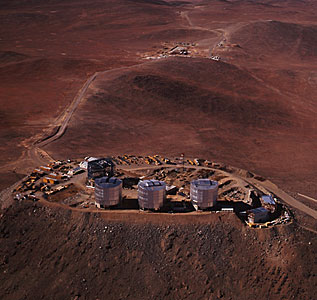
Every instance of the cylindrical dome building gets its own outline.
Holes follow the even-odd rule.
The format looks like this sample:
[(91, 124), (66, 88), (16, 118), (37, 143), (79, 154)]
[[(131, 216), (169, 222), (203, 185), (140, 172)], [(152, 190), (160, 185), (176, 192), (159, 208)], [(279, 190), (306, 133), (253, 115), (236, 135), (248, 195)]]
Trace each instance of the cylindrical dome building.
[(145, 181), (140, 181), (138, 184), (138, 199), (139, 207), (142, 209), (152, 209), (157, 210), (163, 207), (166, 196), (166, 183), (162, 181), (154, 180), (143, 180)]
[(190, 191), (190, 196), (192, 203), (196, 210), (197, 209), (205, 209), (210, 208), (216, 205), (217, 204), (218, 188), (218, 182), (216, 181), (212, 181), (208, 179), (196, 179), (198, 180), (194, 180), (191, 182)]
[(122, 194), (122, 182), (121, 180), (114, 177), (103, 177), (99, 178), (95, 178), (95, 200), (96, 206), (100, 208), (104, 208), (114, 206), (119, 204), (121, 200)]

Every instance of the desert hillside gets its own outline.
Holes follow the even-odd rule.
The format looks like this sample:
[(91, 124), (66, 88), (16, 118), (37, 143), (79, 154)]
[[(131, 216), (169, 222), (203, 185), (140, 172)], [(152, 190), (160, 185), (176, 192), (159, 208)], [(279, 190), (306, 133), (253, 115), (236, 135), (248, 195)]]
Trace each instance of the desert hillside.
[[(271, 178), (288, 190), (292, 191), (305, 190), (314, 193), (315, 188), (312, 181), (316, 176), (315, 166), (317, 162), (313, 153), (317, 146), (314, 138), (316, 134), (316, 110), (310, 106), (310, 98), (300, 102), (290, 98), (287, 94), (262, 80), (251, 72), (228, 63), (202, 59), (176, 58), (168, 59), (99, 74), (91, 86), (84, 101), (82, 101), (62, 138), (46, 147), (49, 152), (59, 158), (75, 156), (95, 155), (123, 153), (139, 153), (146, 154), (151, 152), (178, 155), (184, 151), (186, 155), (207, 157), (251, 170)], [(286, 172), (291, 172), (292, 176), (285, 176)], [(303, 156), (311, 157), (303, 161)]]
[[(7, 299), (255, 299), (316, 299), (316, 252), (317, 146), (316, 65), (317, 2), (313, 0), (187, 0), (183, 1), (165, 0), (3, 0), (0, 12), (0, 149), (0, 299)], [(47, 201), (13, 200), (19, 184), (38, 167), (60, 159), (74, 164), (89, 156), (99, 157), (132, 155), (144, 157), (157, 154), (163, 157), (179, 158), (182, 152), (186, 158), (202, 158), (218, 165), (235, 167), (245, 174), (255, 174), (265, 183), (309, 209), (311, 213), (281, 201), (291, 214), (289, 223), (266, 228), (250, 228), (233, 213), (217, 212), (199, 214), (157, 213), (121, 210), (83, 210)], [(83, 178), (81, 190), (88, 189)]]
[(233, 215), (223, 214), (191, 217), (171, 215), (163, 218), (156, 215), (145, 215), (132, 219), (112, 220), (111, 215), (84, 214), (24, 203), (7, 211), (0, 221), (0, 243), (1, 265), (0, 270), (7, 278), (0, 283), (2, 299), (27, 299), (31, 298), (68, 299), (154, 299), (255, 299), (314, 299), (314, 291), (316, 268), (316, 235), (293, 224), (285, 227), (259, 231), (248, 229)]

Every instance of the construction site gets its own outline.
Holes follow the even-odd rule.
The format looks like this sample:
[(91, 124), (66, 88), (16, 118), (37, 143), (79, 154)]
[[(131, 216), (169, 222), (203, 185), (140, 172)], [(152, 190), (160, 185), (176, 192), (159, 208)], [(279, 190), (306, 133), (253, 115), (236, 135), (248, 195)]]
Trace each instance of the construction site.
[(154, 46), (154, 50), (146, 53), (142, 55), (142, 59), (153, 60), (171, 57), (206, 58), (212, 59), (218, 61), (220, 61), (220, 55), (215, 55), (211, 52), (202, 47), (198, 44), (193, 42), (176, 42), (172, 43), (170, 42), (166, 42), (159, 46)]
[(85, 157), (83, 160), (79, 159), (53, 162), (47, 165), (38, 167), (15, 188), (13, 196), (16, 201), (39, 201), (45, 203), (57, 203), (67, 209), (76, 208), (85, 211), (110, 210), (114, 213), (125, 211), (132, 213), (202, 214), (206, 214), (222, 212), (233, 213), (243, 222), (253, 228), (266, 228), (270, 226), (291, 222), (291, 213), (278, 197), (260, 184), (266, 180), (247, 171), (237, 169), (218, 163), (196, 158), (185, 158), (183, 154), (173, 159), (157, 155), (147, 156), (124, 155), (106, 158)]
[(0, 35), (1, 152), (0, 163), (0, 300), (38, 299), (107, 300), (131, 299), (202, 300), (263, 300), (316, 300), (317, 204), (317, 110), (316, 101), (317, 79), (317, 0), (287, 0), (181, 1), (167, 0), (39, 1), (5, 0), (1, 2)]

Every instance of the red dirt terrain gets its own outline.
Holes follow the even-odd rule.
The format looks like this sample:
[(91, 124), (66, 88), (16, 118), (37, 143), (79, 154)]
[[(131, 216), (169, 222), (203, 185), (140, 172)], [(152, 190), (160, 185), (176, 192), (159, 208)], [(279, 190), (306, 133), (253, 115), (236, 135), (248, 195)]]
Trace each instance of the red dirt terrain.
[[(3, 0), (0, 12), (0, 130), (1, 152), (0, 189), (7, 188), (35, 167), (47, 161), (46, 152), (55, 159), (73, 157), (127, 154), (185, 155), (213, 160), (248, 170), (269, 179), (294, 197), (314, 209), (316, 204), (298, 193), (317, 199), (317, 110), (316, 101), (317, 79), (316, 65), (317, 33), (316, 1), (240, 0), (222, 1), (104, 0), (31, 1)], [(316, 220), (293, 208), (295, 220), (292, 224), (265, 230), (249, 230), (233, 215), (217, 214), (197, 217), (149, 214), (121, 215), (71, 212), (58, 208), (24, 202), (2, 210), (0, 220), (0, 299), (185, 299), (316, 299)], [(174, 46), (191, 44), (189, 56), (160, 58)], [(57, 138), (47, 139), (47, 143), (34, 144), (57, 133)], [(220, 57), (219, 61), (212, 60), (210, 55)]]
[[(203, 59), (169, 58), (156, 62), (152, 62), (112, 72), (101, 73), (93, 83), (86, 100), (81, 103), (63, 138), (49, 145), (46, 149), (58, 158), (71, 156), (75, 149), (76, 156), (85, 156), (88, 148), (90, 156), (105, 153), (140, 153), (145, 154), (153, 152), (174, 155), (184, 152), (190, 156), (201, 156), (221, 161), (247, 169), (271, 178), (286, 189), (308, 193), (316, 191), (311, 182), (316, 178), (316, 169), (312, 167), (317, 165), (315, 153), (317, 145), (316, 138), (316, 110), (312, 105), (311, 99), (299, 102), (263, 81), (252, 73), (228, 63)], [(286, 172), (291, 172), (292, 176), (285, 176)], [(303, 156), (310, 157), (306, 161)]]
[(107, 214), (84, 214), (47, 207), (29, 203), (24, 203), (8, 210), (0, 221), (0, 243), (1, 263), (0, 269), (3, 279), (0, 283), (2, 299), (171, 299), (314, 299), (314, 286), (316, 282), (316, 235), (293, 224), (266, 230), (254, 230), (246, 228), (233, 214), (212, 214), (192, 217), (177, 215), (142, 214), (131, 219), (113, 220), (111, 212)]

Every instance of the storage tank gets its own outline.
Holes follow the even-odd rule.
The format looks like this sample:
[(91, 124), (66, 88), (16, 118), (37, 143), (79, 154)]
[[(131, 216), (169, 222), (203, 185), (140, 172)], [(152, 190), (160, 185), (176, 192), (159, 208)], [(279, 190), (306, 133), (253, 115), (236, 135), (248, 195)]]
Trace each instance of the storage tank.
[(120, 203), (122, 195), (122, 182), (121, 180), (114, 177), (103, 177), (99, 178), (95, 178), (95, 202), (97, 207), (102, 208), (118, 205)]
[(199, 180), (194, 180), (191, 182), (190, 191), (190, 197), (193, 204), (196, 209), (205, 209), (210, 208), (216, 205), (217, 201), (218, 191), (218, 182), (216, 181), (212, 181), (208, 179), (197, 179)]
[(166, 183), (162, 181), (154, 180), (143, 180), (145, 181), (140, 181), (138, 184), (138, 199), (139, 207), (142, 209), (152, 209), (157, 210), (163, 207), (166, 196)]

